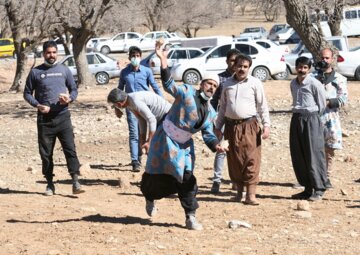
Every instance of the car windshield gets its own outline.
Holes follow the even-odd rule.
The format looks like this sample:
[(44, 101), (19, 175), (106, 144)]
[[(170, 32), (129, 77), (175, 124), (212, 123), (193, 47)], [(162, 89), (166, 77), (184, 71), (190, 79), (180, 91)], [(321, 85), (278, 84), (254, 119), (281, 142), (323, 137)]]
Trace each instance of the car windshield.
[(292, 51), (292, 53), (296, 54), (300, 52), (300, 51), (303, 47), (303, 43), (301, 42), (299, 42)]
[[(196, 57), (201, 57), (205, 55), (208, 51), (212, 50), (215, 46), (213, 46), (209, 48), (204, 51), (205, 52), (200, 55)], [(203, 48), (202, 47), (202, 49), (203, 49)]]
[(244, 33), (247, 33), (260, 32), (260, 28), (258, 27), (254, 27), (256, 28), (245, 28)]
[(292, 27), (288, 26), (282, 29), (277, 32), (279, 34), (288, 32), (291, 28), (292, 30)]
[(353, 52), (354, 51), (360, 50), (360, 46), (358, 46), (349, 50)]

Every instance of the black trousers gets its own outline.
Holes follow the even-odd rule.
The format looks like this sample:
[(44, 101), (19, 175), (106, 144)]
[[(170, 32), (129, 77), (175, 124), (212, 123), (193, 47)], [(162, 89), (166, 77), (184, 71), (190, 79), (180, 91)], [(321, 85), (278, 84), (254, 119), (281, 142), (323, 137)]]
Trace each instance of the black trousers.
[(142, 177), (141, 184), (141, 190), (146, 199), (150, 201), (158, 200), (173, 194), (177, 193), (182, 206), (184, 210), (186, 215), (195, 214), (195, 212), (199, 207), (196, 197), (197, 192), (198, 188), (195, 176), (189, 171), (185, 171), (183, 179), (183, 183), (179, 183), (175, 178), (170, 175), (162, 174), (149, 174), (145, 172)]
[(38, 138), (39, 150), (42, 162), (42, 172), (47, 180), (52, 180), (54, 164), (53, 161), (53, 152), (56, 141), (56, 138), (58, 138), (61, 144), (66, 160), (68, 170), (70, 174), (79, 174), (80, 164), (77, 155), (74, 140), (74, 136), (70, 113), (69, 111), (68, 111), (59, 115), (54, 115), (50, 114), (46, 115), (39, 113), (37, 118)]
[(290, 127), (290, 148), (292, 163), (299, 184), (305, 187), (305, 190), (310, 192), (314, 190), (317, 191), (324, 191), (327, 180), (325, 155), (324, 138), (324, 129), (318, 113), (310, 114), (302, 114), (294, 113), (291, 120)]

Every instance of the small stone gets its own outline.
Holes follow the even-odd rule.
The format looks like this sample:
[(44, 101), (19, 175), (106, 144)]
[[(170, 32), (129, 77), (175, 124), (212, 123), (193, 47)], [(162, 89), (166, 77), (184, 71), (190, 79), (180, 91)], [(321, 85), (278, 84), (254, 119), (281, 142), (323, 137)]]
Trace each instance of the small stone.
[(244, 221), (235, 220), (231, 220), (228, 224), (228, 227), (232, 229), (236, 229), (240, 227), (248, 228), (252, 228), (251, 224), (248, 223)]
[(351, 231), (350, 234), (350, 236), (354, 238), (358, 237), (358, 233), (355, 231)]
[(312, 217), (312, 213), (307, 211), (297, 211), (296, 213), (295, 211), (295, 216), (299, 217), (300, 218), (310, 218)]
[(309, 211), (310, 209), (310, 205), (308, 201), (304, 200), (300, 201), (297, 204), (297, 210), (302, 211)]
[(346, 190), (342, 189), (340, 189), (341, 194), (345, 196), (349, 195), (348, 194)]
[(350, 163), (355, 161), (355, 158), (353, 156), (349, 155), (344, 158), (344, 162), (349, 162)]
[(48, 253), (48, 255), (57, 255), (61, 254), (61, 251), (57, 250), (50, 250)]
[(157, 248), (160, 249), (165, 249), (167, 248), (163, 245), (157, 245)]
[(119, 177), (119, 188), (122, 189), (127, 189), (129, 187), (130, 183), (127, 177), (125, 176), (121, 176), (123, 177)]

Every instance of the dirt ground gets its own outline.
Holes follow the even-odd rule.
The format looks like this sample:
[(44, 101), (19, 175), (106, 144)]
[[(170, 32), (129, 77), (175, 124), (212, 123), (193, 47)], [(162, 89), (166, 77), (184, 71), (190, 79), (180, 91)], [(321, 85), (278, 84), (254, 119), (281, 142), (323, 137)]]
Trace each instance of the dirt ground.
[[(0, 254), (150, 254), (210, 254), (214, 255), (231, 254), (358, 254), (360, 229), (360, 184), (354, 181), (360, 178), (358, 144), (357, 139), (360, 133), (360, 82), (349, 81), (350, 104), (342, 114), (342, 123), (348, 137), (344, 138), (344, 149), (337, 152), (332, 181), (335, 188), (325, 193), (324, 201), (311, 203), (308, 211), (296, 211), (298, 202), (289, 198), (300, 190), (292, 188), (295, 178), (291, 164), (288, 142), (290, 115), (290, 102), (289, 81), (267, 81), (264, 85), (271, 110), (271, 137), (263, 142), (261, 173), (261, 181), (258, 187), (259, 206), (254, 207), (231, 201), (235, 193), (231, 188), (226, 166), (220, 194), (214, 196), (210, 193), (214, 154), (206, 148), (198, 134), (195, 138), (197, 159), (195, 169), (199, 187), (198, 199), (200, 206), (196, 216), (204, 227), (204, 231), (189, 231), (184, 228), (184, 214), (177, 197), (172, 197), (160, 200), (157, 204), (159, 210), (157, 215), (150, 220), (145, 211), (145, 202), (139, 189), (141, 174), (131, 172), (126, 119), (118, 120), (106, 102), (106, 97), (110, 90), (116, 86), (118, 80), (113, 80), (106, 86), (96, 86), (80, 89), (78, 99), (71, 107), (72, 117), (75, 132), (78, 155), (82, 164), (82, 183), (86, 193), (74, 197), (71, 192), (71, 185), (61, 147), (57, 144), (54, 155), (55, 165), (56, 195), (51, 197), (42, 196), (46, 185), (41, 174), (41, 162), (38, 154), (36, 124), (36, 111), (23, 100), (21, 94), (5, 92), (11, 83), (15, 65), (9, 60), (0, 60), (0, 117), (0, 163), (1, 167), (0, 184)], [(232, 220), (240, 220), (251, 224), (251, 228), (228, 228), (228, 222)], [(119, 187), (119, 177), (123, 182), (123, 186)]]

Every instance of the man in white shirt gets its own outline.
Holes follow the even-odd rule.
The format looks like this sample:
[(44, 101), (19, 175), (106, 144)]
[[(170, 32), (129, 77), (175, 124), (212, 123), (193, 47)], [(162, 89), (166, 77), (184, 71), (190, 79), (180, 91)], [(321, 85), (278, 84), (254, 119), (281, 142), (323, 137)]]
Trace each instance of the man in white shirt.
[[(227, 154), (229, 174), (232, 182), (237, 184), (238, 188), (238, 193), (235, 199), (240, 202), (242, 198), (242, 193), (245, 186), (248, 191), (244, 203), (251, 205), (258, 205), (256, 198), (256, 187), (259, 180), (259, 176), (261, 156), (261, 138), (265, 139), (269, 137), (270, 131), (270, 124), (269, 111), (262, 84), (260, 80), (249, 75), (249, 70), (253, 61), (249, 56), (243, 55), (238, 55), (235, 61), (235, 75), (226, 81), (224, 85), (220, 100), (220, 106), (216, 123), (216, 133), (219, 138), (223, 135), (221, 129), (225, 124), (224, 137), (229, 143), (229, 150)], [(260, 119), (263, 127), (263, 132), (257, 117), (257, 115)]]

